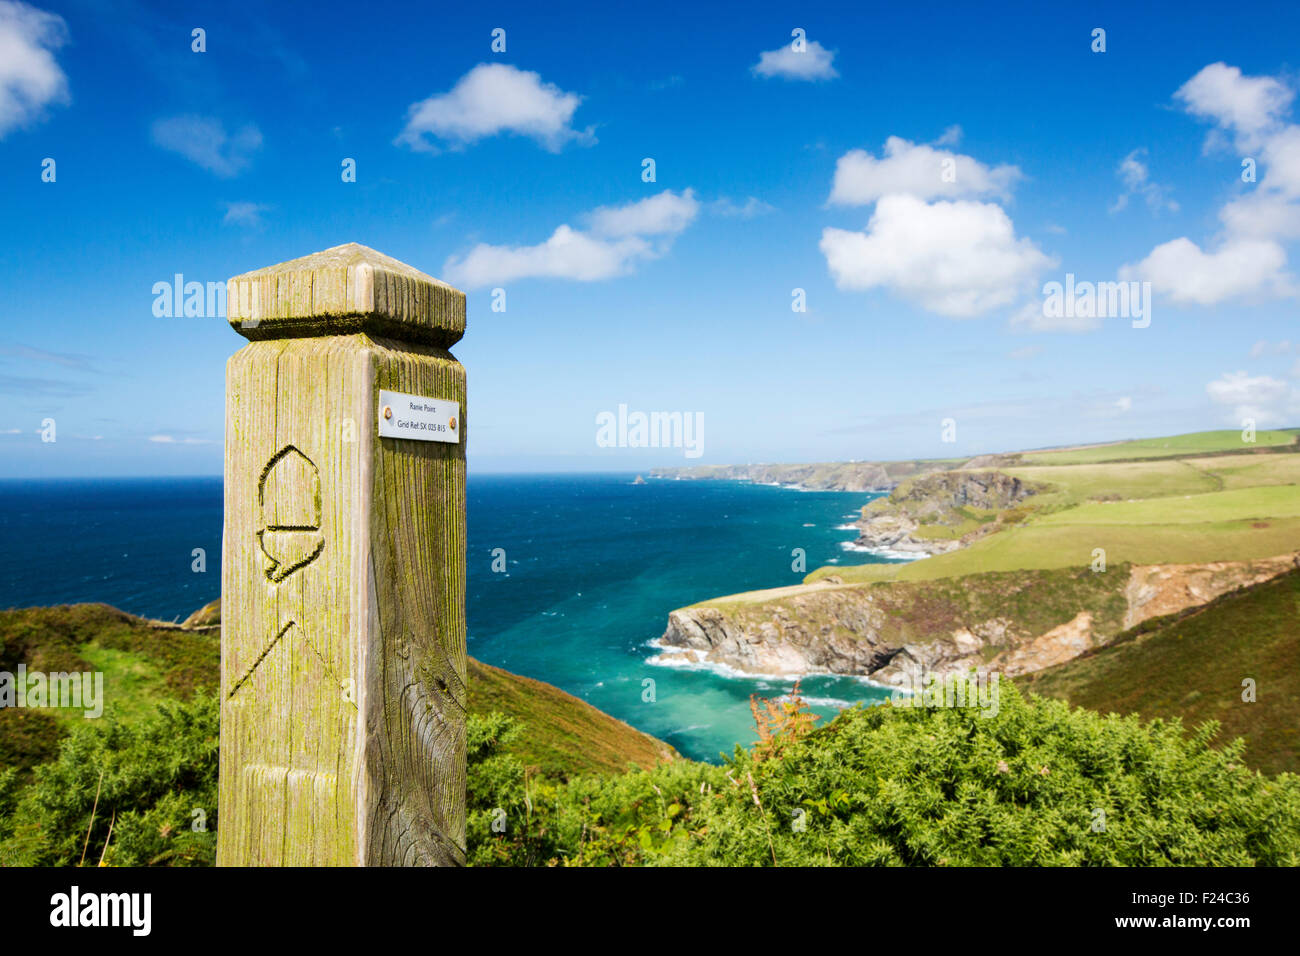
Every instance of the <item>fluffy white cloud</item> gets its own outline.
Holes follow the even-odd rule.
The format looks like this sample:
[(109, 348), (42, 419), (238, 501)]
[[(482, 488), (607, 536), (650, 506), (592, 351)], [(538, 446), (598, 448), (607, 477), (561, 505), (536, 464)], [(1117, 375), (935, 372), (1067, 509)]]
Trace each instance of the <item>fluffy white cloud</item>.
[(1206, 391), (1211, 400), (1217, 404), (1230, 408), (1227, 420), (1238, 426), (1246, 419), (1251, 419), (1260, 427), (1290, 424), (1293, 417), (1300, 412), (1300, 397), (1294, 388), (1284, 381), (1268, 376), (1251, 376), (1242, 370), (1234, 373), (1226, 373), (1218, 379), (1207, 384)]
[(219, 177), (230, 178), (243, 171), (251, 162), (252, 154), (262, 146), (262, 135), (255, 125), (247, 125), (232, 136), (228, 135), (222, 122), (216, 118), (190, 115), (159, 119), (152, 126), (152, 136), (156, 145), (179, 154)]
[(35, 8), (25, 3), (0, 0), (0, 137), (40, 116), (47, 105), (69, 102), (67, 79), (52, 53), (68, 41), (67, 26), (62, 17)]
[(1213, 121), (1221, 128), (1235, 133), (1245, 144), (1257, 143), (1261, 135), (1276, 126), (1289, 107), (1294, 95), (1293, 91), (1273, 77), (1246, 77), (1239, 68), (1218, 62), (1206, 66), (1175, 92), (1174, 97), (1183, 102), (1188, 112), (1200, 118)]
[(591, 130), (577, 131), (570, 124), (582, 98), (543, 81), (538, 74), (508, 64), (478, 64), (462, 77), (449, 92), (432, 96), (409, 106), (406, 126), (396, 141), (422, 151), (437, 151), (439, 141), (453, 149), (501, 133), (511, 133), (531, 138), (549, 151), (558, 152), (567, 142), (576, 141), (589, 145), (596, 142)]
[(1213, 305), (1235, 298), (1252, 299), (1295, 295), (1298, 283), (1286, 270), (1287, 254), (1280, 242), (1300, 238), (1300, 153), (1300, 126), (1284, 121), (1295, 93), (1276, 77), (1245, 77), (1239, 69), (1220, 62), (1206, 66), (1174, 93), (1190, 114), (1216, 123), (1218, 130), (1233, 135), (1235, 147), (1264, 170), (1257, 186), (1219, 209), (1223, 230), (1203, 247), (1184, 236), (1156, 246), (1144, 260), (1120, 270), (1121, 276), (1151, 281), (1153, 289), (1177, 302)]
[(1166, 188), (1150, 180), (1149, 169), (1145, 160), (1147, 152), (1144, 147), (1132, 151), (1122, 160), (1117, 170), (1117, 174), (1125, 186), (1125, 190), (1110, 207), (1110, 212), (1117, 212), (1125, 209), (1131, 196), (1142, 196), (1151, 212), (1169, 211), (1177, 212), (1179, 208), (1177, 203), (1165, 198)]
[(1284, 240), (1300, 238), (1300, 203), (1289, 202), (1277, 194), (1268, 192), (1262, 188), (1257, 192), (1248, 194), (1239, 199), (1226, 203), (1220, 210), (1219, 215), (1226, 235), (1259, 238), (1274, 238)]
[(680, 195), (668, 190), (647, 199), (619, 206), (598, 208), (588, 216), (592, 231), (600, 236), (610, 237), (674, 235), (684, 230), (695, 218), (699, 211), (699, 202), (695, 199), (693, 191), (688, 189)]
[(688, 227), (699, 213), (699, 203), (690, 189), (678, 195), (669, 190), (647, 199), (617, 207), (602, 207), (587, 215), (591, 227), (585, 231), (562, 225), (544, 242), (530, 246), (509, 246), (480, 243), (464, 256), (448, 258), (441, 273), (452, 283), (473, 288), (528, 278), (557, 278), (581, 281), (595, 281), (629, 273), (638, 262), (659, 257), (668, 251), (674, 238)]
[(838, 288), (857, 290), (883, 287), (933, 312), (957, 318), (975, 316), (1012, 303), (1034, 289), (1037, 274), (1054, 264), (1030, 239), (1016, 237), (1010, 217), (997, 205), (966, 200), (926, 203), (911, 195), (887, 195), (880, 199), (865, 232), (824, 228), (820, 246)]
[[(943, 198), (953, 199), (986, 195), (1008, 196), (1011, 188), (1022, 174), (1015, 165), (1003, 165), (991, 168), (969, 156), (891, 136), (886, 141), (883, 154), (879, 159), (864, 149), (851, 150), (838, 159), (829, 202), (841, 205), (867, 205), (887, 195), (906, 194), (922, 199)], [(951, 137), (951, 130), (944, 136)]]
[(1228, 234), (1285, 239), (1300, 238), (1300, 179), (1300, 126), (1288, 123), (1262, 138), (1257, 150), (1257, 162), (1262, 166), (1263, 174), (1257, 185), (1243, 196), (1224, 205), (1218, 214)]
[(778, 77), (791, 80), (816, 81), (833, 79), (839, 75), (833, 65), (835, 51), (827, 50), (819, 42), (810, 40), (805, 42), (803, 50), (796, 50), (793, 42), (775, 50), (760, 53), (759, 61), (751, 69), (755, 75), (763, 77)]
[(1224, 241), (1215, 251), (1207, 252), (1189, 239), (1182, 237), (1159, 245), (1140, 263), (1121, 267), (1120, 278), (1126, 280), (1150, 281), (1153, 291), (1166, 295), (1174, 302), (1212, 306), (1236, 297), (1287, 295), (1291, 290), (1291, 278), (1285, 273), (1286, 253), (1278, 243), (1270, 240), (1235, 238)]

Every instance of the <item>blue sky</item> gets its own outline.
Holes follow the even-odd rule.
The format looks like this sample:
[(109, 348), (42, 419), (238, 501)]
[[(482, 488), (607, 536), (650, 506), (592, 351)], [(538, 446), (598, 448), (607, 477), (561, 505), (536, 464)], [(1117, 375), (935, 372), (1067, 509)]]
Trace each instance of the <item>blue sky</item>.
[[(1294, 263), (1300, 232), (1300, 114), (1295, 102), (1300, 11), (1295, 5), (1091, 5), (1073, 10), (1054, 4), (884, 6), (757, 4), (738, 12), (664, 3), (615, 9), (515, 4), (465, 12), (446, 5), (57, 3), (0, 5), (0, 477), (220, 473), (225, 360), (244, 342), (218, 317), (155, 317), (153, 285), (161, 280), (214, 281), (351, 240), (371, 246), (468, 291), (468, 334), (453, 351), (469, 370), (470, 467), (479, 470), (641, 470), (656, 464), (934, 457), (1222, 427), (1300, 425), (1300, 355)], [(702, 415), (704, 451), (597, 447), (596, 416), (619, 407)], [(1151, 282), (1150, 320), (1044, 316), (1044, 284), (1076, 280)], [(43, 420), (55, 420), (57, 441), (41, 442)], [(492, 312), (493, 288), (505, 289), (506, 311)], [(505, 29), (506, 52), (491, 50), (493, 29)], [(941, 441), (944, 418), (955, 420), (956, 442)], [(192, 29), (205, 30), (206, 51), (193, 52)], [(804, 289), (806, 312), (792, 311), (793, 289)], [(655, 159), (655, 182), (642, 181), (644, 158)], [(356, 182), (341, 177), (344, 159), (356, 160)], [(1242, 181), (1244, 158), (1255, 160), (1255, 182)], [(1105, 29), (1105, 52), (1093, 52), (1095, 27)]]

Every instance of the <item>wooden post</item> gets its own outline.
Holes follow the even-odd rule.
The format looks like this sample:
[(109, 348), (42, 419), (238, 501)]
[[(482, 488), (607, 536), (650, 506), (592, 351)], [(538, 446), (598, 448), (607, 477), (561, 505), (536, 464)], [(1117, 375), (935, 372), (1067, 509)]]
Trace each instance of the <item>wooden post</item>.
[(349, 244), (233, 278), (227, 288), (229, 322), (250, 341), (227, 366), (218, 865), (430, 865), (463, 863), (465, 840), (465, 372), (447, 349), (464, 335), (465, 296), (450, 286), (364, 246)]

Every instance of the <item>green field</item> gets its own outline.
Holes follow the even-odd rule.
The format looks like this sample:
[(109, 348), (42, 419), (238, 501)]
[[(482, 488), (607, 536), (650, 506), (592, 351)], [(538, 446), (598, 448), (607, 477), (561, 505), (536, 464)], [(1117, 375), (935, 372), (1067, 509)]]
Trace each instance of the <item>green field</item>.
[(1218, 452), (1249, 451), (1256, 449), (1294, 444), (1297, 438), (1296, 430), (1258, 431), (1254, 444), (1243, 442), (1241, 432), (1237, 430), (1220, 430), (1191, 433), (1175, 436), (1025, 453), (1022, 460), (1030, 464), (1055, 465), (1080, 464), (1140, 459), (1212, 454)]
[[(1026, 481), (1043, 482), (1059, 487), (1063, 502), (1078, 502), (1092, 498), (1145, 498), (1213, 492), (1224, 489), (1223, 480), (1186, 460), (1175, 459), (1155, 462), (1138, 462), (1103, 465), (1078, 465), (1015, 467), (1001, 469), (1007, 473)], [(1275, 456), (1290, 462), (1293, 456)], [(1294, 456), (1295, 464), (1300, 464), (1300, 456)]]
[[(886, 580), (919, 581), (984, 572), (1077, 566), (1091, 563), (1096, 549), (1104, 549), (1107, 564), (1198, 563), (1258, 559), (1300, 550), (1300, 453), (1206, 454), (1240, 438), (1236, 431), (1203, 433), (1104, 446), (1113, 455), (1118, 448), (1136, 458), (1158, 448), (1169, 453), (1166, 459), (1107, 463), (1017, 465), (996, 469), (1042, 489), (1015, 508), (1015, 522), (1007, 510), (989, 535), (978, 537), (959, 550), (903, 565), (825, 566), (807, 575), (806, 583), (834, 576), (848, 584)], [(918, 541), (955, 538), (979, 526), (972, 521), (958, 525), (923, 525), (913, 534)], [(1292, 442), (1294, 431), (1260, 432), (1259, 443)], [(872, 511), (890, 511), (890, 501), (881, 498), (871, 504)], [(1058, 453), (1062, 455), (1099, 452), (1099, 448)]]

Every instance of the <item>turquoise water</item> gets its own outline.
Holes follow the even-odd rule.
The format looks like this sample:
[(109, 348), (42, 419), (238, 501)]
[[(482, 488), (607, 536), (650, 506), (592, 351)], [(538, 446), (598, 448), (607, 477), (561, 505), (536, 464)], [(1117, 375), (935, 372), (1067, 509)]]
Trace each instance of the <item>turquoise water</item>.
[[(701, 760), (754, 740), (748, 695), (778, 696), (792, 684), (661, 666), (649, 642), (662, 635), (669, 610), (725, 593), (797, 583), (803, 575), (791, 570), (793, 548), (804, 548), (808, 570), (832, 562), (854, 564), (871, 558), (842, 549), (855, 533), (845, 526), (872, 495), (798, 491), (742, 483), (650, 480), (637, 486), (629, 475), (473, 476), (468, 481), (468, 637), (470, 653), (488, 663), (557, 685)], [(106, 481), (0, 482), (0, 608), (101, 600), (135, 613), (168, 619), (186, 615), (219, 594), (221, 487), (219, 478)], [(807, 678), (801, 686), (817, 712), (827, 715), (850, 701), (881, 699), (883, 693), (851, 678)], [(505, 549), (506, 572), (493, 572), (493, 550)], [(205, 550), (207, 572), (193, 571), (195, 547)]]

